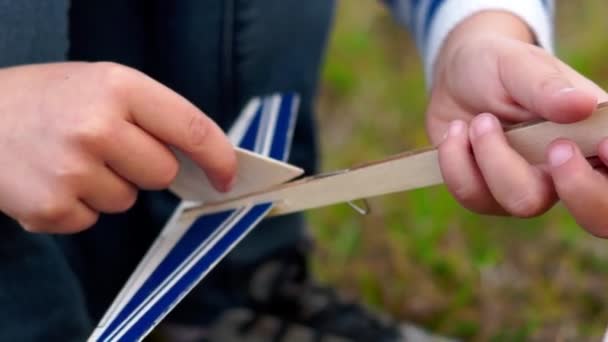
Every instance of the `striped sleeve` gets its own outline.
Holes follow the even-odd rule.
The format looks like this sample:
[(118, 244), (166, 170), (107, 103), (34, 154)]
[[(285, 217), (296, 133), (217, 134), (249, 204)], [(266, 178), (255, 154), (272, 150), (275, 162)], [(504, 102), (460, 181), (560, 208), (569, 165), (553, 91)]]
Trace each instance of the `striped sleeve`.
[(385, 0), (397, 19), (409, 28), (414, 36), (420, 52), (423, 57), (427, 82), (432, 80), (434, 63), (445, 39), (452, 29), (465, 19), (474, 14), (486, 10), (498, 10), (507, 11), (519, 17), (528, 24), (535, 35), (539, 45), (551, 52), (553, 51), (553, 22), (554, 0), (417, 0)]

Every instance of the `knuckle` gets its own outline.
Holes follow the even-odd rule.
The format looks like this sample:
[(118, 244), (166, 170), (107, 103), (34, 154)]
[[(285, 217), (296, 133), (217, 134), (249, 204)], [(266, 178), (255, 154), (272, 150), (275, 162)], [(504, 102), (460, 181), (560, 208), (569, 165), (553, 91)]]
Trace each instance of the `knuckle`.
[(128, 88), (131, 79), (134, 73), (134, 70), (126, 66), (112, 62), (98, 62), (93, 64), (99, 76), (99, 80), (100, 84), (105, 90), (115, 94), (121, 94)]
[(200, 146), (204, 144), (208, 137), (209, 130), (211, 129), (211, 121), (199, 113), (192, 113), (188, 125), (188, 148), (192, 150), (196, 150)]
[(88, 181), (94, 173), (92, 164), (82, 159), (78, 159), (74, 160), (68, 161), (59, 165), (54, 169), (55, 175), (54, 175), (60, 186), (64, 187), (62, 193), (69, 192), (70, 188), (78, 187), (81, 184)]
[(80, 232), (86, 230), (92, 226), (98, 221), (99, 217), (99, 213), (95, 212), (86, 216), (70, 222), (63, 226), (60, 233), (67, 234), (71, 234)]
[(72, 133), (73, 139), (80, 145), (91, 148), (91, 147), (96, 148), (104, 145), (110, 143), (112, 137), (116, 132), (115, 123), (110, 117), (101, 115), (96, 117), (90, 117), (84, 122), (74, 127)]
[(69, 218), (72, 210), (67, 203), (68, 202), (57, 198), (45, 201), (39, 205), (37, 210), (31, 215), (31, 222), (36, 222), (41, 224), (50, 225), (54, 225), (59, 224)]

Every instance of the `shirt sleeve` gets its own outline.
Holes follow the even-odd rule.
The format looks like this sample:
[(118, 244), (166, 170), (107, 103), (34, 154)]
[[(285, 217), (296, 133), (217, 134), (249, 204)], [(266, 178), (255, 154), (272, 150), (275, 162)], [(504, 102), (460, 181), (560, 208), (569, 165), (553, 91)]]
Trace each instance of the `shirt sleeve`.
[(553, 53), (553, 22), (554, 0), (416, 0), (385, 0), (396, 18), (410, 29), (415, 38), (418, 47), (424, 61), (426, 79), (429, 84), (433, 78), (433, 69), (435, 61), (445, 39), (454, 27), (467, 18), (481, 11), (488, 10), (500, 10), (509, 12), (517, 16), (527, 23), (534, 34), (538, 45)]

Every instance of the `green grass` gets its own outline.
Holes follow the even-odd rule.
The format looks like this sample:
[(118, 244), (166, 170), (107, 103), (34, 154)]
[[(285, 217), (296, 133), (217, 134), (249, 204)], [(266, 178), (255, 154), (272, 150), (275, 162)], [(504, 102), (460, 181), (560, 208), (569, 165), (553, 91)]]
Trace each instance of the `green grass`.
[[(574, 340), (599, 339), (608, 322), (608, 243), (592, 237), (581, 230), (562, 208), (557, 207), (542, 217), (528, 220), (482, 217), (460, 208), (442, 186), (413, 192), (371, 199), (372, 214), (362, 217), (345, 205), (316, 210), (309, 214), (318, 242), (315, 264), (317, 272), (324, 281), (335, 284), (345, 292), (358, 295), (369, 305), (387, 311), (398, 319), (415, 321), (435, 331), (472, 340), (510, 341), (570, 339)], [(427, 98), (419, 59), (406, 32), (393, 22), (389, 14), (376, 1), (341, 1), (324, 71), (319, 107), (324, 170), (342, 168), (427, 144), (424, 128), (424, 112)], [(575, 68), (604, 86), (608, 86), (608, 22), (604, 17), (608, 10), (606, 0), (566, 1), (559, 2), (558, 21), (558, 54)]]

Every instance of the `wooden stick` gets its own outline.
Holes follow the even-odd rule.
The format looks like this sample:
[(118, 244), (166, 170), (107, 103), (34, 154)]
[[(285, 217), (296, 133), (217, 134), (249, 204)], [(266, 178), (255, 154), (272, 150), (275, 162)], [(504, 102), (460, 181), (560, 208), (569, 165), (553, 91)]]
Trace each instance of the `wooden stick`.
[[(270, 189), (223, 202), (209, 203), (203, 206), (189, 209), (186, 216), (215, 212), (254, 203), (275, 202), (274, 215), (280, 215), (333, 204), (425, 187), (443, 183), (438, 163), (437, 151), (433, 148), (420, 151), (403, 153), (389, 158), (350, 169), (311, 177), (273, 187)], [(508, 130), (506, 135), (509, 142), (525, 159), (534, 164), (544, 163), (547, 146), (557, 138), (567, 138), (577, 143), (586, 157), (594, 156), (600, 141), (608, 135), (608, 104), (602, 104), (590, 118), (573, 124), (558, 124), (550, 122), (542, 122), (524, 125)]]

